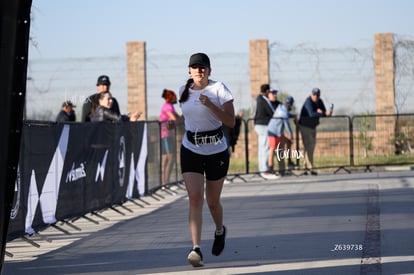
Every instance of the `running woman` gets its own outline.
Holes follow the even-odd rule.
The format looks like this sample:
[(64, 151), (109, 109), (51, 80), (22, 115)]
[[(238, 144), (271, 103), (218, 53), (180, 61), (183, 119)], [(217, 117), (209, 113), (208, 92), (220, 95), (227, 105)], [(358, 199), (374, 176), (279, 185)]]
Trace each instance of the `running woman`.
[(212, 217), (215, 224), (214, 241), (211, 252), (214, 256), (219, 256), (225, 247), (226, 228), (223, 224), (223, 209), (220, 201), (223, 184), (227, 174), (229, 165), (229, 155), (227, 142), (222, 130), (223, 124), (233, 128), (235, 124), (235, 118), (233, 100), (233, 96), (230, 90), (221, 82), (209, 79), (211, 72), (210, 59), (205, 53), (195, 53), (189, 59), (189, 71), (190, 77), (186, 84), (179, 89), (179, 101), (184, 119), (185, 133), (183, 139), (180, 153), (182, 174), (189, 198), (189, 224), (193, 246), (188, 256), (189, 263), (194, 267), (203, 266), (203, 257), (200, 246), (202, 227), (202, 212), (204, 201), (204, 193)]

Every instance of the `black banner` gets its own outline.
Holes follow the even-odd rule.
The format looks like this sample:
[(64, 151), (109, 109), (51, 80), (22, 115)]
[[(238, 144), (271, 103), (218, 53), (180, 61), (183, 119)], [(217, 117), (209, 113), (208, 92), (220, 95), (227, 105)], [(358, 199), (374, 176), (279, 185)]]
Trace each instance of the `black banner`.
[(146, 122), (124, 123), (83, 123), (61, 124), (41, 124), (34, 122), (27, 122), (23, 127), (18, 176), (16, 182), (15, 195), (8, 235), (8, 240), (27, 234), (31, 234), (50, 224), (57, 221), (79, 216), (114, 205), (122, 203), (130, 198), (136, 198), (146, 193), (146, 167), (147, 151)]

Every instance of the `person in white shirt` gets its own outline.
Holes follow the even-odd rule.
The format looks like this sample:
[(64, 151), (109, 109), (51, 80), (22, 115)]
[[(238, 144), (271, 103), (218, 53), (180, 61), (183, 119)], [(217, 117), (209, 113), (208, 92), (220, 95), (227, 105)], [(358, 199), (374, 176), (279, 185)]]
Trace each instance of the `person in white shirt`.
[(212, 254), (216, 256), (220, 255), (224, 248), (225, 244), (226, 228), (223, 224), (223, 210), (220, 199), (224, 181), (228, 171), (229, 159), (228, 145), (222, 130), (222, 124), (232, 128), (235, 123), (235, 117), (232, 93), (223, 83), (209, 79), (211, 72), (210, 59), (205, 53), (195, 53), (189, 59), (189, 71), (190, 77), (186, 84), (179, 89), (179, 101), (184, 119), (185, 133), (182, 142), (180, 154), (182, 174), (189, 198), (189, 224), (193, 246), (187, 258), (190, 264), (195, 267), (203, 266), (203, 257), (200, 249), (202, 226), (202, 212), (204, 201), (204, 194), (215, 225), (216, 230), (214, 234), (215, 238), (212, 249)]

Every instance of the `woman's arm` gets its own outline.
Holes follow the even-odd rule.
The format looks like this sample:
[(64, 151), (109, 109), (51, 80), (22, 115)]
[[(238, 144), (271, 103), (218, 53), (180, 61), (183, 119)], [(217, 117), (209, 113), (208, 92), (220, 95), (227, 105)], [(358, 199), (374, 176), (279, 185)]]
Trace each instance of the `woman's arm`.
[(103, 120), (119, 121), (123, 120), (122, 115), (119, 115), (115, 112), (109, 109), (105, 108), (103, 110)]
[(234, 109), (233, 100), (228, 101), (222, 105), (221, 104), (221, 108), (220, 108), (214, 104), (209, 100), (207, 96), (203, 95), (200, 95), (200, 102), (210, 109), (222, 123), (231, 128), (233, 128), (235, 124), (235, 116)]

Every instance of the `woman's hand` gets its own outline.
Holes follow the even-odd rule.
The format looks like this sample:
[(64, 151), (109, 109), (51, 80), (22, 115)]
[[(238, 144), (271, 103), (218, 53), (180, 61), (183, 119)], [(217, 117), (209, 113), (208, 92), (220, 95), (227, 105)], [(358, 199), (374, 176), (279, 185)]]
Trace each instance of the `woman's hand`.
[(199, 99), (201, 103), (207, 107), (208, 107), (212, 104), (210, 100), (206, 95), (200, 94)]
[(231, 100), (223, 104), (220, 108), (213, 104), (210, 100), (206, 95), (200, 94), (199, 99), (201, 103), (202, 104), (209, 108), (223, 123), (224, 124), (231, 128), (233, 128), (235, 124), (235, 116), (234, 111), (233, 100)]
[(131, 114), (128, 114), (129, 118), (129, 120), (133, 122), (138, 120), (139, 118), (142, 114), (142, 112), (138, 111), (135, 112)]

